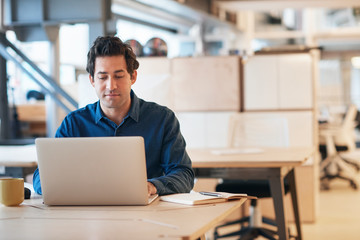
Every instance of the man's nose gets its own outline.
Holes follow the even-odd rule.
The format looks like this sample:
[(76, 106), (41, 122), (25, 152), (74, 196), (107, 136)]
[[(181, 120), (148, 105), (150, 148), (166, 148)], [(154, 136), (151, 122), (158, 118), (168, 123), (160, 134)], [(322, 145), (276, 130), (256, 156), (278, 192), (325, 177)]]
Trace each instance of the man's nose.
[(112, 90), (116, 89), (116, 81), (112, 78), (110, 77), (107, 84), (107, 88), (110, 90)]

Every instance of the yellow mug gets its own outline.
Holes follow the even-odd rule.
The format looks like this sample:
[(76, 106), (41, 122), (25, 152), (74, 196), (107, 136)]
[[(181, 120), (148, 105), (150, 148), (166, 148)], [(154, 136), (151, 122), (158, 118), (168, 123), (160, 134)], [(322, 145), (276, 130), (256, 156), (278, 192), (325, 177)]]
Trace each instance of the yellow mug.
[(20, 204), (24, 201), (24, 179), (22, 178), (0, 178), (0, 203), (6, 206), (16, 206)]

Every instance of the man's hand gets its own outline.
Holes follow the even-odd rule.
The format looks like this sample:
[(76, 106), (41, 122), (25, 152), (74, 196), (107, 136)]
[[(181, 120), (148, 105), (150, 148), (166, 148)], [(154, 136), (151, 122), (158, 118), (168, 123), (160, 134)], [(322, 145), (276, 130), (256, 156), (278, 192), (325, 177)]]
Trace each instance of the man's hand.
[(156, 188), (152, 183), (148, 182), (147, 181), (148, 192), (148, 196), (152, 195), (157, 193), (157, 189)]

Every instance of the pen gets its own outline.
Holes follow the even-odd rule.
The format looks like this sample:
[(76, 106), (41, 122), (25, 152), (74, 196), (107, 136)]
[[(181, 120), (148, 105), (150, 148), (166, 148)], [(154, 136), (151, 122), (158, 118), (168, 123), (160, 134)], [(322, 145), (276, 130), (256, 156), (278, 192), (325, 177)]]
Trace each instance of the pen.
[(222, 197), (222, 195), (218, 193), (210, 192), (199, 192), (200, 194), (208, 196), (221, 197)]

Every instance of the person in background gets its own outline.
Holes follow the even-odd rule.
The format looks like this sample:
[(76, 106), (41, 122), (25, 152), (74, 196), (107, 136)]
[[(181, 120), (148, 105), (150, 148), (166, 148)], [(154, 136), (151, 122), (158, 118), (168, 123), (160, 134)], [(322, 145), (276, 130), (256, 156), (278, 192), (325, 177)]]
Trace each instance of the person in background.
[[(151, 102), (147, 102), (137, 97), (131, 87), (136, 81), (139, 64), (130, 46), (124, 43), (117, 37), (97, 37), (88, 53), (86, 70), (89, 74), (90, 83), (94, 88), (99, 100), (80, 109), (74, 111), (67, 115), (56, 132), (56, 137), (82, 137), (143, 136), (145, 143), (146, 160), (148, 181), (148, 195), (157, 193), (161, 195), (190, 192), (194, 184), (194, 174), (191, 161), (186, 151), (186, 143), (180, 131), (179, 123), (174, 113), (168, 108)], [(39, 172), (37, 168), (33, 176), (33, 185), (36, 193), (41, 194), (41, 185)]]

